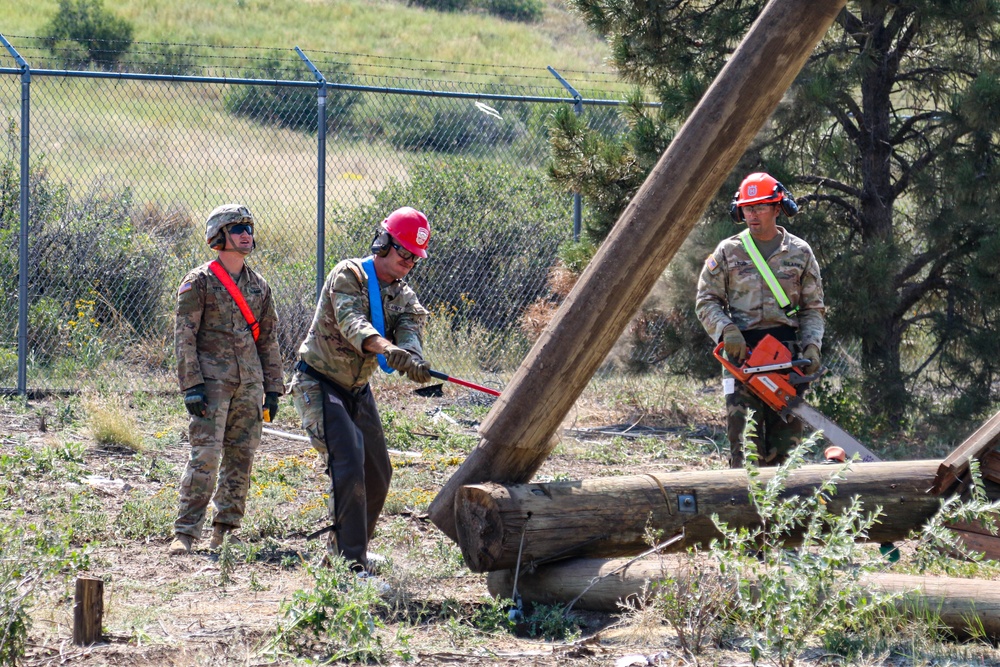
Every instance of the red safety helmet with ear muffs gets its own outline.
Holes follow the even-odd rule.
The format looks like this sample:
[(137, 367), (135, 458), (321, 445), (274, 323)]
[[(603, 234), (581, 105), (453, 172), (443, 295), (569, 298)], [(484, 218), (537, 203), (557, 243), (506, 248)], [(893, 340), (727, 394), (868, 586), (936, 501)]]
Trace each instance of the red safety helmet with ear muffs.
[(745, 178), (731, 200), (729, 210), (731, 218), (736, 222), (745, 222), (745, 217), (740, 209), (745, 206), (751, 206), (760, 204), (777, 203), (781, 205), (781, 210), (787, 217), (791, 217), (798, 213), (798, 207), (791, 193), (779, 182), (767, 173), (761, 172), (755, 172)]
[(381, 224), (382, 229), (373, 241), (371, 249), (373, 254), (382, 255), (389, 250), (389, 235), (400, 245), (418, 257), (426, 259), (430, 233), (430, 227), (426, 216), (421, 212), (411, 207), (402, 207), (392, 212)]

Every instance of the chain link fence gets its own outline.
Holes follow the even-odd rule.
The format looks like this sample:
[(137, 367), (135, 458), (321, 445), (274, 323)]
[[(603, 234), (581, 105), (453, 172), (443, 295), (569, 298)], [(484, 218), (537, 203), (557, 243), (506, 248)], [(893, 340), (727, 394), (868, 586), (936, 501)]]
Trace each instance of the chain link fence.
[[(556, 264), (558, 246), (574, 234), (574, 196), (553, 190), (546, 175), (548, 119), (559, 106), (572, 105), (599, 132), (615, 135), (626, 130), (615, 106), (624, 93), (610, 88), (572, 97), (554, 77), (545, 85), (494, 81), (430, 86), (424, 81), (357, 74), (330, 53), (320, 59), (256, 52), (199, 65), (177, 48), (151, 49), (153, 67), (114, 71), (57, 69), (58, 60), (35, 39), (19, 38), (0, 57), (0, 118), (4, 127), (0, 211), (0, 278), (5, 282), (0, 310), (0, 388), (19, 388), (19, 208), (22, 150), (28, 153), (26, 384), (29, 392), (72, 391), (88, 387), (159, 391), (174, 389), (173, 324), (175, 290), (185, 272), (214, 257), (204, 240), (204, 220), (214, 206), (235, 200), (248, 206), (257, 219), (256, 248), (248, 262), (272, 284), (281, 323), (279, 339), (288, 370), (309, 325), (322, 277), (339, 259), (366, 255), (378, 223), (394, 208), (407, 204), (426, 212), (432, 224), (431, 257), (413, 270), (409, 280), (432, 315), (426, 333), (431, 364), (448, 374), (499, 387), (514, 371), (532, 344), (528, 309), (551, 301), (550, 272)], [(24, 106), (30, 108), (29, 143), (24, 147)]]

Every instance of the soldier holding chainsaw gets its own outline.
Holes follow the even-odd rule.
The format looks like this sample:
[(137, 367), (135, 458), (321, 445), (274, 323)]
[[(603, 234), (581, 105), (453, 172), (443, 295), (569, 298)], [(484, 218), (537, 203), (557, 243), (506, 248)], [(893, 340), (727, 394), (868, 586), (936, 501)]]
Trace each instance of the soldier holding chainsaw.
[[(735, 222), (745, 222), (748, 229), (719, 243), (702, 268), (696, 300), (696, 312), (703, 326), (714, 341), (723, 343), (726, 357), (736, 365), (743, 364), (752, 348), (769, 333), (810, 363), (803, 370), (809, 375), (820, 370), (825, 307), (818, 263), (809, 245), (777, 224), (778, 215), (793, 216), (798, 210), (790, 191), (767, 173), (752, 173), (743, 180), (730, 205), (730, 213)], [(763, 465), (779, 465), (801, 440), (802, 422), (793, 416), (786, 423), (777, 413), (751, 394), (746, 386), (725, 372), (723, 382), (727, 411), (727, 434), (730, 445), (730, 467), (742, 467), (744, 459), (742, 439), (748, 409), (753, 409), (757, 426), (753, 437)]]
[(213, 533), (209, 547), (218, 548), (227, 534), (239, 527), (244, 514), (253, 458), (261, 438), (262, 418), (266, 410), (272, 419), (278, 408), (278, 398), (284, 393), (282, 364), (277, 339), (277, 318), (269, 285), (244, 262), (254, 248), (254, 218), (246, 207), (239, 204), (225, 204), (211, 211), (206, 224), (206, 241), (219, 257), (187, 273), (178, 289), (175, 334), (178, 379), (190, 417), (189, 432), (191, 455), (180, 483), (178, 517), (174, 524), (175, 538), (168, 550), (173, 555), (190, 552), (193, 542), (200, 537), (209, 499), (214, 499)]
[(359, 574), (368, 568), (367, 548), (387, 496), (392, 471), (379, 414), (368, 381), (379, 366), (386, 372), (396, 371), (421, 384), (430, 380), (430, 366), (422, 357), (422, 333), (427, 313), (404, 278), (427, 253), (430, 231), (426, 215), (407, 206), (392, 212), (382, 223), (371, 245), (371, 256), (361, 259), (346, 259), (337, 264), (327, 276), (307, 337), (299, 348), (299, 359), (291, 386), (293, 402), (312, 443), (322, 457), (330, 477), (329, 503), (329, 551), (345, 557)]

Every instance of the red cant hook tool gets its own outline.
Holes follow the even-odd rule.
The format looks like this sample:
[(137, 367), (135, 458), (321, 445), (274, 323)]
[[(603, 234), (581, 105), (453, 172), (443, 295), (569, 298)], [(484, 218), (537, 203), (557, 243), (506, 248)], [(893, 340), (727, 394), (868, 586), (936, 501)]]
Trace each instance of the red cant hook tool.
[(498, 397), (502, 394), (499, 391), (480, 385), (453, 377), (441, 372), (433, 370), (428, 371), (432, 377), (445, 381), (453, 383), (482, 392)]

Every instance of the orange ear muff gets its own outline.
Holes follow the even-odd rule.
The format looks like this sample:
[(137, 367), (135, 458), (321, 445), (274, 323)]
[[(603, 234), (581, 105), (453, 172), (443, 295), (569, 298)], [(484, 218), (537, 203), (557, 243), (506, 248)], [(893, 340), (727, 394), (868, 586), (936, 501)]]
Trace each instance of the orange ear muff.
[(211, 241), (210, 247), (214, 250), (223, 250), (226, 244), (225, 240), (225, 236), (224, 232), (220, 231), (215, 238)]

